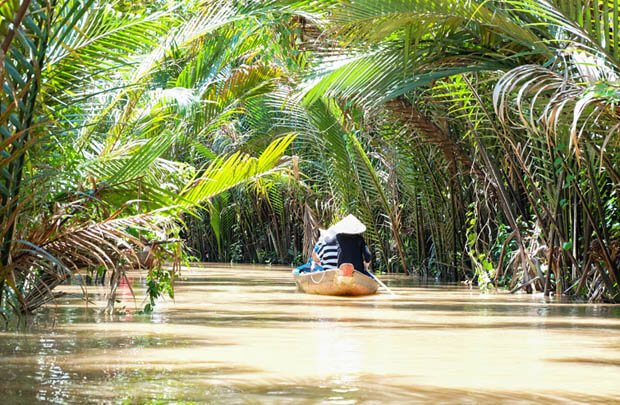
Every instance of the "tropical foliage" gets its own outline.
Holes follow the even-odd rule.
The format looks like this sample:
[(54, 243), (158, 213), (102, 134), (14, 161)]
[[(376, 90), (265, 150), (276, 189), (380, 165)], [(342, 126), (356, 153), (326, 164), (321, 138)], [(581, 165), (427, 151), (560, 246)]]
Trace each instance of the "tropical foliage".
[[(368, 237), (375, 248), (375, 264), (387, 271), (408, 271), (454, 279), (474, 279), (481, 287), (500, 285), (614, 301), (618, 295), (618, 163), (617, 142), (618, 122), (618, 6), (611, 2), (549, 2), (519, 1), (477, 2), (349, 1), (312, 3), (323, 12), (317, 21), (291, 20), (291, 27), (296, 34), (289, 51), (299, 62), (287, 73), (298, 79), (287, 93), (289, 102), (272, 114), (274, 125), (297, 127), (312, 146), (296, 145), (306, 190), (288, 213), (298, 225), (292, 250), (259, 235), (285, 234), (270, 224), (271, 211), (238, 207), (237, 219), (249, 212), (252, 218), (266, 218), (256, 239), (276, 252), (299, 252), (303, 231), (309, 223), (326, 225), (341, 213), (356, 212), (369, 227)], [(280, 186), (291, 199), (296, 197), (295, 187)], [(247, 253), (241, 260), (262, 260)], [(240, 232), (252, 235), (251, 225)], [(290, 255), (280, 262), (292, 261)]]
[[(375, 269), (474, 282), (484, 288), (498, 286), (609, 301), (620, 301), (620, 234), (618, 133), (620, 129), (620, 23), (618, 0), (560, 1), (331, 0), (119, 2), (111, 5), (97, 0), (0, 1), (0, 82), (4, 88), (0, 98), (2, 271), (0, 277), (2, 313), (30, 312), (53, 297), (53, 288), (75, 272), (106, 271), (113, 290), (127, 268), (151, 267), (152, 279), (174, 280), (178, 265), (163, 268), (160, 263), (183, 254), (205, 260), (298, 263), (306, 259), (318, 226), (327, 226), (348, 212), (358, 215), (368, 227), (367, 238), (373, 249)], [(155, 299), (166, 287), (149, 290)]]
[[(222, 72), (199, 54), (211, 45), (210, 30), (239, 20), (238, 10), (222, 7), (216, 10), (195, 5), (184, 15), (173, 14), (173, 6), (145, 14), (124, 14), (102, 1), (1, 2), (3, 34), (0, 79), (3, 86), (0, 120), (2, 143), (2, 271), (0, 275), (0, 304), (3, 314), (29, 313), (55, 296), (52, 290), (70, 276), (84, 270), (107, 274), (111, 289), (109, 303), (114, 303), (114, 292), (126, 269), (142, 266), (150, 269), (150, 274), (173, 281), (177, 270), (183, 216), (204, 208), (212, 197), (243, 182), (255, 181), (287, 165), (289, 160), (281, 158), (295, 134), (286, 134), (252, 150), (255, 157), (236, 149), (217, 151), (207, 142), (215, 129), (225, 127), (238, 119), (235, 104), (260, 92), (256, 82), (265, 69), (262, 65), (242, 66)], [(177, 265), (161, 269), (161, 261), (175, 258)], [(150, 288), (151, 301), (161, 293), (160, 288)]]

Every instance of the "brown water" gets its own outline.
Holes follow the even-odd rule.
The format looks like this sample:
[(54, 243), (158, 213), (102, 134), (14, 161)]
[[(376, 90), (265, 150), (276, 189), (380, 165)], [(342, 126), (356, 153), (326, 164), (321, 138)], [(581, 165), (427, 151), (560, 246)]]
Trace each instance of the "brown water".
[[(0, 390), (2, 403), (163, 403), (266, 404), (503, 403), (618, 403), (620, 391), (620, 306), (548, 303), (540, 296), (497, 294), (481, 295), (477, 290), (459, 286), (422, 285), (402, 277), (384, 278), (398, 296), (384, 294), (361, 298), (322, 297), (296, 293), (290, 269), (222, 266), (210, 265), (205, 268), (186, 269), (176, 289), (176, 300), (159, 303), (152, 315), (137, 315), (128, 288), (121, 289), (121, 314), (107, 317), (99, 312), (102, 297), (95, 288), (88, 289), (95, 304), (85, 308), (77, 286), (64, 286), (69, 295), (41, 312), (31, 330), (0, 333)], [(132, 281), (135, 290), (142, 290), (138, 275)]]

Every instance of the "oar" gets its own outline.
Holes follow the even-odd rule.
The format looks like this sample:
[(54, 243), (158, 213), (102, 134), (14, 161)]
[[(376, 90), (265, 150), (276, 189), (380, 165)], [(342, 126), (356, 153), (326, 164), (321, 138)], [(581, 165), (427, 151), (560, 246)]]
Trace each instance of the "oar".
[(380, 280), (370, 271), (368, 271), (368, 275), (369, 273), (373, 279), (374, 279), (384, 288), (392, 295), (394, 296), (397, 295)]

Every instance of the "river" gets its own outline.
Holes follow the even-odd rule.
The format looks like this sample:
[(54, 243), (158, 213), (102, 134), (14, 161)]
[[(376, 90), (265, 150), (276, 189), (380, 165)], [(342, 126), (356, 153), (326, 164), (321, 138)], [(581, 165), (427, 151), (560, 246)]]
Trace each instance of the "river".
[[(159, 302), (151, 315), (138, 314), (128, 286), (123, 285), (119, 294), (118, 315), (104, 316), (99, 309), (103, 306), (103, 290), (89, 286), (90, 305), (86, 306), (77, 285), (62, 286), (68, 295), (38, 312), (30, 329), (0, 333), (0, 388), (3, 403), (100, 403), (333, 404), (438, 403), (451, 404), (504, 403), (618, 403), (620, 399), (620, 306), (552, 302), (539, 295), (497, 293), (481, 294), (478, 290), (459, 285), (422, 284), (402, 276), (383, 277), (397, 296), (381, 293), (371, 297), (351, 298), (315, 296), (297, 293), (289, 268), (207, 264), (201, 267), (184, 268), (181, 280), (177, 280), (175, 299)], [(137, 294), (143, 289), (141, 276), (133, 274), (130, 281)], [(143, 307), (142, 297), (137, 295), (137, 307)]]

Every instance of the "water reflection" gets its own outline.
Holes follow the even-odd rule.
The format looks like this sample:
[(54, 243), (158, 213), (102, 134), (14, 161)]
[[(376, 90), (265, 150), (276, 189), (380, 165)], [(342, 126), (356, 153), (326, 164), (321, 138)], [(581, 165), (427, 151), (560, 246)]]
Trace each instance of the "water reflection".
[[(289, 269), (217, 266), (187, 269), (177, 286), (176, 300), (160, 302), (151, 316), (135, 313), (144, 297), (124, 294), (117, 315), (105, 316), (98, 310), (104, 302), (103, 290), (89, 289), (90, 306), (85, 307), (77, 286), (64, 286), (68, 296), (38, 314), (32, 330), (0, 333), (0, 388), (6, 403), (31, 403), (37, 401), (52, 403), (147, 403), (157, 401), (240, 404), (255, 403), (336, 404), (437, 402), (442, 403), (514, 403), (567, 402), (610, 403), (616, 401), (620, 371), (620, 308), (606, 305), (558, 304), (538, 296), (498, 294), (485, 295), (461, 286), (422, 285), (404, 277), (386, 278), (397, 297), (386, 294), (360, 298), (326, 297), (296, 294)], [(129, 282), (138, 293), (143, 281), (137, 273)]]

